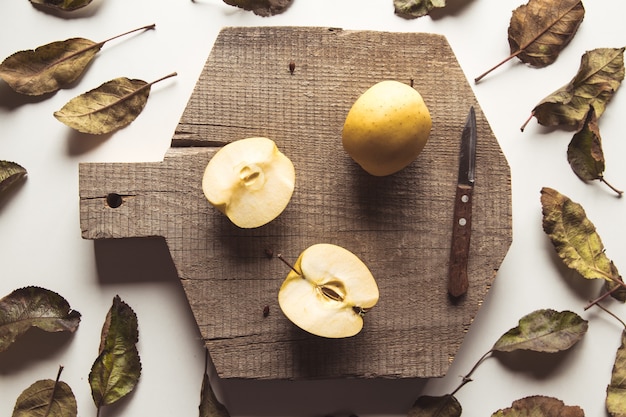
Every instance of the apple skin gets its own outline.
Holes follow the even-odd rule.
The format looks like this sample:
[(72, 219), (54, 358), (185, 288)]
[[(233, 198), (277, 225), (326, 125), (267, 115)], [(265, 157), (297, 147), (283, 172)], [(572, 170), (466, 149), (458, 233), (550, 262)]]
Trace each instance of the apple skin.
[(377, 304), (379, 297), (379, 291), (375, 280), (367, 266), (353, 253), (342, 247), (333, 244), (321, 243), (310, 246), (302, 252), (280, 288), (278, 298), (280, 307), (287, 318), (300, 328), (312, 334), (327, 338), (342, 338), (354, 336), (363, 329), (363, 314)]
[(274, 141), (263, 137), (252, 137), (234, 141), (221, 148), (211, 159), (205, 169), (202, 181), (202, 188), (206, 198), (217, 209), (223, 213), (239, 228), (255, 228), (265, 225), (280, 215), (289, 203), (295, 187), (295, 170), (292, 161), (278, 149)]
[(414, 161), (422, 151), (428, 140), (432, 126), (432, 122), (429, 110), (419, 92), (409, 85), (393, 80), (384, 80), (372, 86), (356, 100), (347, 114), (342, 131), (342, 143), (345, 150), (364, 170), (375, 176), (384, 176), (393, 174), (403, 169)]

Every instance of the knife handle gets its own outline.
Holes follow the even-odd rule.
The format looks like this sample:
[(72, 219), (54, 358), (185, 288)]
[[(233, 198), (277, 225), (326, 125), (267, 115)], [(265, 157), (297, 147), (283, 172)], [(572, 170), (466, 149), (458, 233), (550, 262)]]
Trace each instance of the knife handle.
[(456, 191), (454, 207), (454, 215), (449, 269), (448, 292), (453, 297), (459, 297), (466, 294), (469, 284), (467, 268), (469, 253), (471, 232), (472, 206), (473, 187), (469, 185), (458, 184)]

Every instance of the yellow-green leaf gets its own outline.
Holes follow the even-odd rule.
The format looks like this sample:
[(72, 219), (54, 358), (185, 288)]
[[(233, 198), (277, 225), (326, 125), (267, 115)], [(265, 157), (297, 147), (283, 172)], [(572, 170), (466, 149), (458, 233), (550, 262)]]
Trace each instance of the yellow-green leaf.
[(54, 92), (75, 82), (84, 72), (97, 53), (106, 42), (139, 30), (154, 28), (155, 25), (149, 25), (144, 27), (127, 32), (97, 43), (83, 38), (71, 38), (64, 41), (58, 41), (43, 45), (33, 50), (27, 50), (16, 52), (5, 59), (0, 65), (0, 77), (15, 91), (22, 94), (37, 96)]
[(421, 17), (426, 15), (436, 8), (442, 8), (446, 6), (446, 0), (394, 0), (394, 10), (397, 15), (408, 19)]
[(520, 319), (518, 325), (507, 332), (494, 344), (493, 351), (510, 352), (518, 350), (529, 350), (539, 352), (553, 353), (567, 350), (579, 341), (586, 334), (588, 327), (588, 322), (573, 312), (567, 311), (559, 312), (549, 309), (543, 309), (531, 313)]
[(616, 92), (625, 76), (624, 57), (624, 47), (620, 48), (599, 48), (586, 52), (583, 56), (577, 73), (570, 82), (546, 97), (537, 104), (530, 114), (537, 119), (539, 124), (546, 126), (567, 126), (577, 128), (583, 123), (590, 106), (593, 106), (598, 118), (603, 114), (607, 105)]
[(611, 417), (622, 417), (626, 416), (626, 331), (623, 331), (621, 337), (621, 344), (617, 351), (610, 383), (607, 388), (606, 407)]
[(14, 162), (0, 160), (0, 196), (13, 184), (25, 177), (27, 173), (26, 169), (20, 165)]
[(459, 402), (453, 395), (448, 394), (441, 396), (420, 396), (416, 401), (409, 411), (408, 417), (460, 417), (462, 413), (462, 408)]
[(602, 279), (615, 282), (620, 279), (617, 269), (606, 255), (603, 243), (594, 225), (587, 217), (583, 207), (566, 196), (551, 188), (545, 187), (541, 189), (541, 199), (543, 218), (542, 224), (544, 232), (548, 235), (558, 255), (566, 266), (576, 271), (586, 279)]
[(584, 417), (584, 412), (579, 406), (571, 406), (565, 405), (563, 401), (555, 398), (544, 396), (532, 396), (520, 399), (513, 402), (511, 407), (500, 410), (492, 414), (492, 417)]
[(83, 133), (96, 134), (106, 134), (127, 126), (141, 113), (146, 104), (153, 84), (177, 74), (173, 73), (169, 75), (151, 83), (140, 80), (123, 77), (117, 78), (107, 82), (94, 89), (72, 99), (54, 114), (57, 119), (72, 128)]
[(47, 379), (37, 381), (21, 393), (16, 402), (13, 412), (12, 417), (77, 417), (77, 403), (74, 395), (69, 385), (64, 382), (59, 380), (63, 367), (60, 367), (56, 380)]
[(244, 9), (252, 12), (257, 15), (266, 17), (282, 13), (290, 6), (293, 0), (223, 0), (226, 4)]
[(133, 390), (138, 382), (141, 372), (141, 363), (136, 344), (138, 340), (138, 325), (137, 318), (134, 312), (119, 296), (115, 296), (103, 326), (99, 354), (92, 367), (89, 377), (93, 400), (97, 408), (115, 403)]

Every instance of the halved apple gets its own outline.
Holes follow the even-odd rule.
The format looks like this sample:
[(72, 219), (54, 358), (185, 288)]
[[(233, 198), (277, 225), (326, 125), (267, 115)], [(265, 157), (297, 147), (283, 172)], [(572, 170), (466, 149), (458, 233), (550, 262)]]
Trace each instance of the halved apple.
[(289, 203), (295, 187), (295, 169), (290, 159), (279, 151), (274, 141), (263, 137), (252, 137), (231, 142), (219, 150), (210, 160), (205, 170), (202, 182), (202, 189), (209, 202), (228, 217), (234, 224), (242, 228), (255, 228), (265, 225), (280, 215)]
[(376, 304), (379, 298), (379, 291), (375, 280), (367, 266), (353, 253), (342, 247), (332, 244), (323, 243), (310, 246), (301, 253), (279, 290), (278, 299), (281, 310), (295, 325), (312, 334), (328, 338), (341, 338), (355, 336), (363, 327), (363, 315)]

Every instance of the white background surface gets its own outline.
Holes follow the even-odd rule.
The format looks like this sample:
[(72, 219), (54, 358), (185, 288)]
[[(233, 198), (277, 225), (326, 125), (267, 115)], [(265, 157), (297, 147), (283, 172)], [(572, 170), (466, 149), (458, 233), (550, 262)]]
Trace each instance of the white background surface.
[[(62, 378), (75, 392), (81, 417), (96, 415), (86, 377), (97, 354), (101, 327), (114, 295), (118, 294), (138, 313), (143, 374), (135, 393), (101, 414), (105, 416), (197, 416), (204, 357), (202, 343), (163, 240), (93, 242), (81, 239), (78, 209), (78, 162), (136, 162), (161, 160), (219, 30), (224, 26), (299, 25), (394, 31), (437, 32), (446, 35), (511, 166), (513, 191), (513, 243), (491, 290), (446, 378), (430, 381), (324, 381), (280, 383), (218, 383), (216, 387), (233, 416), (252, 416), (391, 415), (404, 415), (415, 399), (423, 393), (439, 395), (451, 392), (483, 353), (524, 315), (542, 307), (574, 311), (590, 321), (589, 333), (574, 349), (559, 355), (514, 354), (487, 359), (474, 375), (474, 380), (457, 394), (466, 416), (489, 415), (516, 399), (536, 394), (553, 396), (582, 407), (588, 416), (605, 416), (604, 398), (622, 326), (597, 308), (585, 311), (586, 302), (600, 292), (602, 283), (588, 282), (562, 267), (541, 228), (540, 188), (549, 185), (582, 204), (602, 237), (609, 257), (620, 268), (626, 268), (624, 199), (619, 199), (601, 183), (584, 184), (571, 171), (565, 154), (572, 132), (542, 128), (533, 120), (522, 134), (519, 128), (538, 101), (573, 78), (584, 51), (601, 47), (620, 47), (626, 45), (626, 3), (614, 0), (585, 1), (586, 15), (577, 35), (552, 66), (535, 70), (513, 59), (475, 86), (472, 79), (508, 55), (507, 30), (512, 10), (525, 2), (518, 0), (449, 0), (445, 10), (413, 21), (394, 16), (392, 0), (298, 0), (283, 14), (265, 19), (214, 0), (96, 0), (88, 7), (70, 14), (43, 12), (25, 0), (4, 0), (0, 6), (0, 60), (18, 51), (75, 36), (97, 41), (154, 22), (157, 29), (106, 44), (77, 85), (42, 99), (18, 96), (0, 79), (0, 159), (16, 161), (28, 170), (28, 180), (0, 200), (0, 297), (26, 285), (38, 285), (59, 293), (83, 316), (79, 329), (74, 335), (31, 332), (0, 356), (0, 416), (10, 416), (18, 394), (38, 379), (54, 379), (59, 365), (65, 366)], [(151, 81), (174, 71), (179, 75), (154, 86), (145, 110), (131, 126), (103, 138), (75, 133), (51, 115), (70, 99), (115, 77), (124, 76)], [(606, 161), (605, 178), (626, 189), (626, 142), (623, 116), (626, 112), (626, 93), (619, 91), (600, 120)], [(626, 319), (625, 306), (609, 301), (610, 310)]]

